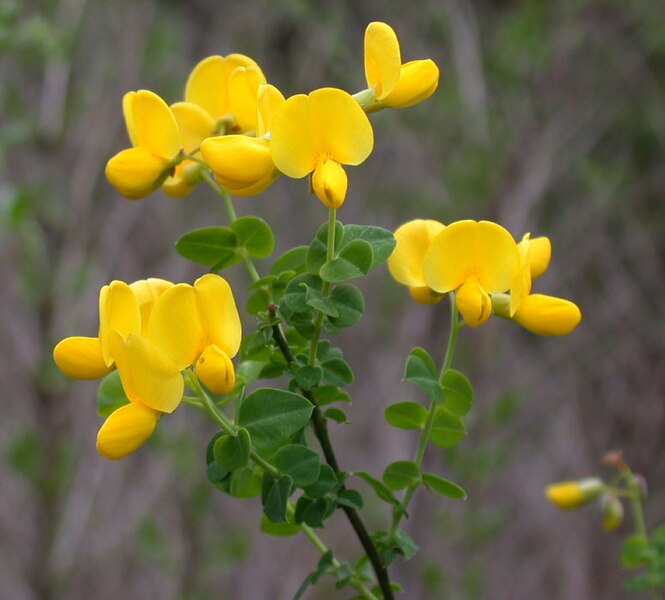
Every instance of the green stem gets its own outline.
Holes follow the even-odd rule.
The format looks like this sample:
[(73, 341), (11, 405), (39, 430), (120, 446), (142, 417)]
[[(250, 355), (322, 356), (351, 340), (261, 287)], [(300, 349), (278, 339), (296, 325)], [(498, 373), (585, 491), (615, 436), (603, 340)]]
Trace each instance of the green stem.
[[(440, 381), (443, 381), (443, 375), (451, 366), (455, 350), (458, 333), (462, 325), (458, 317), (458, 311), (456, 306), (454, 293), (450, 293), (449, 298), (451, 313), (451, 322), (447, 346), (440, 374)], [(433, 398), (430, 403), (428, 415), (424, 428), (421, 433), (414, 460), (420, 471), (433, 426), (438, 401)], [(406, 513), (410, 502), (420, 482), (416, 482), (408, 487), (400, 504), (393, 511), (393, 517), (389, 537), (389, 541), (393, 541), (402, 518)]]
[(631, 474), (629, 481), (629, 497), (632, 509), (636, 534), (645, 539), (647, 539), (647, 533), (642, 504), (642, 493), (640, 485), (635, 476)]
[[(329, 215), (326, 254), (326, 262), (331, 262), (334, 257), (335, 239), (336, 209), (330, 208)], [(310, 343), (309, 359), (308, 364), (315, 367), (316, 359), (316, 352), (321, 332), (321, 328), (325, 314), (319, 311), (316, 317), (314, 335)], [(330, 282), (324, 282), (322, 292), (325, 298), (329, 294), (331, 286)]]

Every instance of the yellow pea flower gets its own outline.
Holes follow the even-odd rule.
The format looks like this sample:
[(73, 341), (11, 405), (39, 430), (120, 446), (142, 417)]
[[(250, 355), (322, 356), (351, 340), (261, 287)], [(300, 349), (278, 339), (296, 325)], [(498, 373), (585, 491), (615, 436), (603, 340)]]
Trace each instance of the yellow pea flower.
[(549, 485), (545, 491), (546, 497), (557, 507), (564, 510), (570, 510), (575, 509), (598, 498), (605, 491), (605, 486), (601, 479), (594, 477), (573, 481), (565, 481)]
[(421, 304), (433, 304), (439, 302), (444, 296), (434, 291), (426, 284), (423, 273), (424, 259), (433, 239), (446, 227), (437, 221), (431, 220), (416, 219), (401, 225), (395, 232), (396, 246), (388, 261), (389, 272), (396, 281), (408, 287), (412, 297)]
[(257, 63), (250, 58), (241, 54), (231, 54), (225, 57), (217, 55), (205, 58), (196, 65), (189, 76), (185, 91), (185, 101), (197, 104), (206, 111), (215, 123), (209, 135), (221, 133), (244, 132), (256, 129), (256, 117), (257, 95), (259, 85), (267, 83), (265, 77)]
[(140, 199), (148, 195), (159, 187), (169, 175), (171, 170), (181, 161), (182, 141), (177, 121), (172, 111), (160, 97), (146, 89), (128, 93), (123, 97), (123, 111), (130, 140), (133, 147), (122, 151), (110, 159), (106, 166), (106, 176), (110, 183), (124, 196), (130, 199)]
[(322, 88), (305, 95), (301, 94), (288, 98), (274, 117), (270, 135), (270, 146), (275, 166), (284, 174), (293, 178), (301, 178), (312, 173), (312, 188), (322, 202), (330, 208), (338, 208), (344, 203), (348, 183), (346, 174), (341, 165), (358, 165), (368, 157), (373, 148), (373, 132), (366, 114), (354, 99), (346, 92), (333, 88)]
[(260, 193), (269, 187), (280, 174), (274, 164), (267, 135), (270, 130), (273, 116), (286, 101), (280, 91), (272, 85), (259, 85), (257, 104), (257, 121), (256, 138), (243, 135), (226, 135), (207, 138), (201, 145), (202, 156), (213, 171), (217, 180), (227, 191), (237, 196), (248, 196)]
[[(233, 367), (230, 359), (238, 353), (242, 335), (240, 320), (231, 288), (224, 278), (214, 274), (207, 274), (197, 280), (194, 285), (178, 284), (165, 291), (154, 304), (148, 327), (147, 337), (171, 359), (180, 371), (192, 365), (203, 355), (209, 364), (199, 372), (202, 381), (213, 391), (220, 388), (220, 380), (231, 381)], [(225, 360), (224, 355), (230, 360)]]
[(364, 57), (365, 71), (369, 94), (365, 96), (362, 92), (355, 97), (371, 111), (385, 107), (404, 108), (418, 103), (430, 97), (438, 87), (439, 69), (431, 59), (418, 60), (402, 63), (399, 42), (396, 34), (390, 26), (382, 22), (374, 22), (369, 24), (366, 30), (364, 43), (365, 47)]
[(520, 258), (518, 248), (511, 234), (504, 228), (494, 222), (465, 220), (453, 223), (447, 226), (435, 237), (425, 255), (423, 271), (425, 283), (436, 292), (441, 294), (456, 290), (456, 304), (466, 324), (472, 327), (477, 327), (486, 321), (491, 313), (491, 300), (489, 295), (504, 292), (510, 288), (515, 279), (520, 268)]

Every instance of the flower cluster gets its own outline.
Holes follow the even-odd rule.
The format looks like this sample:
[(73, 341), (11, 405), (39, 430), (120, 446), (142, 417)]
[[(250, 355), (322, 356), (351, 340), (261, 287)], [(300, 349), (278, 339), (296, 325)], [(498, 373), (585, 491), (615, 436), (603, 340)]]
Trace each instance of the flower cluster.
[(183, 370), (193, 366), (199, 379), (214, 393), (229, 393), (235, 385), (235, 372), (231, 359), (237, 354), (241, 339), (241, 325), (231, 288), (221, 276), (209, 274), (198, 279), (193, 286), (185, 283), (177, 284), (154, 278), (128, 284), (116, 280), (101, 288), (99, 299), (99, 333), (97, 337), (67, 337), (54, 348), (54, 361), (65, 375), (80, 379), (97, 379), (117, 369), (128, 402), (111, 413), (99, 431), (97, 445), (99, 453), (111, 459), (121, 458), (137, 450), (152, 434), (162, 413), (172, 413), (182, 400), (184, 389)]
[(492, 313), (504, 318), (511, 319), (532, 332), (543, 335), (567, 335), (578, 325), (581, 319), (581, 312), (575, 304), (562, 298), (531, 293), (532, 280), (543, 274), (549, 265), (552, 245), (547, 237), (532, 238), (527, 233), (518, 244), (506, 229), (494, 222), (465, 220), (446, 225), (436, 221), (417, 219), (404, 224), (395, 231), (396, 247), (388, 262), (390, 272), (397, 282), (407, 286), (416, 301), (425, 304), (437, 303), (447, 292), (455, 292), (455, 301), (465, 323), (471, 327), (476, 327), (487, 321)]
[(368, 158), (373, 148), (373, 131), (366, 113), (388, 107), (397, 108), (410, 106), (430, 97), (438, 86), (439, 69), (431, 59), (402, 63), (399, 43), (395, 32), (385, 23), (374, 22), (368, 26), (365, 36), (365, 72), (368, 88), (352, 96), (342, 89), (324, 88), (286, 98), (277, 88), (268, 83), (262, 69), (250, 58), (240, 54), (208, 57), (196, 65), (188, 78), (183, 101), (168, 106), (158, 95), (146, 90), (127, 93), (123, 100), (124, 117), (132, 147), (120, 152), (109, 160), (106, 169), (107, 178), (121, 194), (131, 199), (143, 198), (160, 187), (169, 195), (181, 197), (191, 192), (209, 168), (223, 189), (236, 196), (249, 196), (265, 191), (282, 173), (295, 179), (311, 175), (311, 188), (326, 206), (337, 209), (344, 203), (347, 190), (347, 175), (342, 165), (358, 165)]

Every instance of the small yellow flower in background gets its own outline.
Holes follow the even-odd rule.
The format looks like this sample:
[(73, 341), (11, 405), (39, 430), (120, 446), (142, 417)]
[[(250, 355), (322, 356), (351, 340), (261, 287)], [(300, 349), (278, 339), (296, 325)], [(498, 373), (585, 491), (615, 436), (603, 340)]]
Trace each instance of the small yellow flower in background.
[(617, 529), (623, 521), (624, 513), (623, 505), (617, 496), (612, 494), (606, 494), (601, 498), (602, 519), (603, 529), (608, 533)]
[(414, 105), (430, 97), (438, 87), (439, 70), (436, 64), (430, 59), (412, 61), (402, 64), (399, 42), (394, 30), (387, 24), (380, 22), (373, 22), (368, 25), (365, 34), (365, 48), (364, 57), (366, 78), (369, 89), (373, 91), (373, 102), (367, 103), (372, 111), (383, 107), (402, 108)]
[(260, 193), (269, 187), (280, 174), (273, 162), (269, 141), (266, 136), (270, 132), (273, 116), (286, 101), (280, 91), (272, 85), (259, 85), (256, 111), (257, 111), (256, 138), (245, 135), (229, 135), (210, 137), (202, 143), (201, 150), (203, 158), (213, 171), (218, 182), (229, 192), (237, 196), (248, 196)]
[(330, 208), (339, 208), (345, 200), (348, 183), (347, 176), (341, 165), (359, 165), (369, 156), (373, 148), (373, 133), (371, 125), (365, 113), (356, 101), (346, 92), (333, 88), (322, 88), (305, 95), (301, 94), (288, 98), (273, 119), (270, 136), (270, 146), (275, 166), (284, 174), (293, 178), (302, 178), (312, 173), (312, 188), (321, 201)]
[(520, 267), (520, 257), (516, 242), (510, 233), (504, 228), (494, 222), (465, 220), (453, 223), (447, 226), (435, 237), (425, 255), (423, 272), (425, 283), (436, 292), (441, 294), (456, 290), (456, 304), (466, 324), (476, 328), (488, 319), (492, 311), (490, 295), (507, 291), (514, 282)]
[(190, 74), (185, 88), (185, 100), (196, 104), (206, 111), (215, 123), (208, 135), (214, 135), (228, 133), (241, 133), (256, 129), (256, 117), (257, 96), (259, 85), (266, 83), (266, 78), (257, 63), (250, 58), (241, 54), (231, 54), (225, 57), (216, 55), (205, 58), (196, 65)]
[(566, 481), (549, 485), (545, 491), (546, 497), (557, 507), (564, 510), (570, 510), (575, 509), (596, 499), (604, 492), (605, 486), (601, 479), (594, 477), (582, 479), (577, 481)]
[(110, 183), (124, 196), (130, 199), (140, 199), (148, 195), (162, 185), (174, 167), (181, 161), (182, 141), (180, 131), (175, 116), (168, 106), (159, 96), (147, 90), (140, 90), (136, 92), (128, 92), (123, 98), (123, 111), (130, 140), (133, 147), (120, 152), (109, 160), (106, 167), (106, 175)]
[(388, 267), (391, 274), (397, 282), (407, 286), (413, 298), (421, 304), (433, 304), (439, 302), (444, 296), (434, 291), (426, 284), (423, 273), (424, 259), (433, 239), (446, 227), (437, 221), (431, 220), (416, 219), (401, 225), (394, 234), (397, 243), (393, 252), (388, 260)]

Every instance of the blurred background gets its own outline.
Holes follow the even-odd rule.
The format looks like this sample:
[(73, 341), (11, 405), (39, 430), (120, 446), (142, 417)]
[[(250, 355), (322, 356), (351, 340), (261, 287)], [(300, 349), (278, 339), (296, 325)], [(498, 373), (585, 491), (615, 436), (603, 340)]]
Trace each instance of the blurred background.
[[(413, 218), (498, 220), (518, 238), (526, 231), (551, 237), (555, 254), (549, 272), (535, 283), (538, 291), (575, 299), (585, 315), (579, 330), (564, 339), (541, 339), (499, 319), (461, 336), (455, 366), (469, 375), (477, 391), (467, 437), (453, 453), (430, 448), (425, 465), (465, 486), (470, 499), (460, 504), (418, 492), (404, 528), (422, 548), (413, 562), (398, 561), (391, 571), (410, 599), (619, 599), (628, 597), (619, 564), (621, 538), (632, 530), (630, 520), (614, 535), (603, 534), (595, 507), (563, 514), (544, 501), (543, 488), (551, 481), (602, 474), (601, 455), (617, 447), (650, 484), (645, 510), (650, 528), (665, 517), (665, 4), (649, 0), (482, 1), (442, 0), (316, 2), (311, 0), (177, 1), (0, 0), (0, 387), (3, 391), (0, 437), (0, 596), (9, 600), (290, 598), (319, 559), (304, 540), (269, 538), (258, 532), (259, 503), (226, 498), (206, 482), (204, 449), (215, 428), (189, 406), (161, 422), (158, 434), (142, 451), (118, 463), (96, 455), (96, 383), (67, 381), (52, 365), (51, 348), (63, 336), (96, 334), (98, 288), (113, 279), (131, 281), (151, 276), (191, 282), (204, 270), (177, 256), (172, 243), (188, 229), (226, 222), (220, 201), (202, 187), (183, 201), (158, 193), (138, 203), (122, 199), (103, 178), (106, 159), (128, 145), (120, 105), (124, 92), (147, 87), (171, 102), (181, 100), (188, 71), (204, 56), (240, 52), (257, 59), (270, 81), (288, 95), (332, 84), (352, 92), (364, 89), (363, 34), (369, 21), (384, 20), (397, 30), (404, 60), (432, 57), (442, 69), (441, 86), (433, 98), (413, 108), (372, 114), (377, 146), (367, 163), (350, 171), (350, 193), (338, 217), (345, 223), (377, 224), (392, 229)], [(410, 348), (421, 344), (439, 360), (445, 344), (447, 308), (416, 305), (382, 268), (360, 284), (368, 301), (367, 317), (339, 340), (357, 374), (348, 426), (330, 424), (342, 467), (380, 474), (387, 462), (412, 457), (418, 436), (388, 427), (381, 414), (389, 403), (407, 399), (425, 401), (400, 379)], [(327, 214), (302, 181), (282, 179), (261, 196), (236, 201), (238, 214), (258, 214), (274, 226), (278, 252), (310, 241)], [(346, 521), (337, 514), (323, 537), (345, 558), (358, 558), (361, 550)], [(373, 529), (387, 526), (387, 511), (358, 479), (366, 499), (365, 518)], [(325, 578), (306, 598), (345, 598)], [(236, 266), (227, 273), (242, 305), (246, 298), (244, 273)]]

